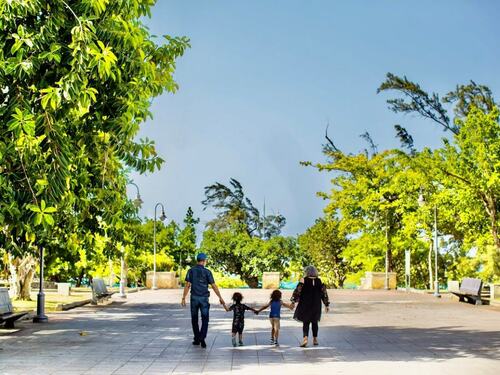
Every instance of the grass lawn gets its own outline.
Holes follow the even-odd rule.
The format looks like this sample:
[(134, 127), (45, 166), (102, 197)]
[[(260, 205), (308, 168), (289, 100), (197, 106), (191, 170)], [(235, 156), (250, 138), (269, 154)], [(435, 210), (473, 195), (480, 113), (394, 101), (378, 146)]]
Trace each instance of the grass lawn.
[[(45, 292), (45, 307), (46, 311), (51, 312), (56, 311), (56, 306), (59, 304), (65, 304), (83, 300), (91, 298), (91, 293), (89, 289), (82, 291), (72, 291), (70, 296), (61, 296), (54, 292)], [(19, 311), (36, 310), (37, 292), (31, 292), (31, 301), (12, 300), (13, 306), (15, 311)]]

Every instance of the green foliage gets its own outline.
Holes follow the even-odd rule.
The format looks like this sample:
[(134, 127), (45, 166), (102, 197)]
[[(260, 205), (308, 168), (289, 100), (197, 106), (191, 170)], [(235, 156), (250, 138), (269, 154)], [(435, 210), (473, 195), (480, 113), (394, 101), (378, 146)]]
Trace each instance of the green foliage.
[[(141, 20), (155, 3), (151, 0), (111, 1), (101, 0), (49, 1), (0, 1), (0, 120), (4, 125), (0, 130), (0, 227), (0, 242), (7, 251), (21, 257), (43, 245), (54, 258), (58, 268), (87, 267), (98, 236), (112, 237), (114, 241), (106, 241), (102, 257), (116, 257), (119, 251), (115, 244), (123, 240), (124, 221), (133, 214), (125, 193), (126, 177), (125, 170), (135, 170), (141, 173), (155, 171), (164, 162), (157, 154), (153, 143), (147, 139), (135, 141), (140, 125), (150, 115), (149, 108), (152, 98), (166, 92), (174, 92), (178, 89), (173, 77), (176, 59), (180, 57), (188, 46), (188, 39), (165, 36), (162, 44), (157, 44)], [(70, 249), (66, 245), (76, 233), (79, 242)], [(58, 228), (52, 232), (49, 227)]]
[(243, 288), (248, 287), (246, 283), (238, 276), (234, 276), (223, 274), (225, 273), (218, 272), (214, 272), (214, 278), (219, 288)]
[[(146, 272), (153, 270), (154, 257), (153, 252), (154, 243), (153, 238), (153, 230), (154, 220), (147, 220), (143, 223), (132, 223), (127, 226), (125, 241), (125, 255), (128, 268), (128, 277), (132, 280), (140, 280), (144, 285), (146, 278)], [(175, 264), (175, 260), (174, 256), (179, 252), (178, 238), (179, 234), (179, 227), (173, 220), (166, 225), (160, 221), (156, 221), (156, 232), (157, 250), (156, 254), (157, 271), (171, 271)]]
[[(194, 213), (191, 207), (188, 207), (184, 221), (184, 228), (180, 232), (178, 236), (179, 247), (179, 251), (176, 255), (177, 262), (180, 264), (183, 263), (184, 265), (186, 260), (189, 256), (192, 260), (196, 251), (196, 244), (197, 240), (196, 231), (196, 226), (200, 220), (194, 216)], [(183, 258), (181, 262), (181, 257)]]
[(287, 277), (289, 273), (289, 267), (293, 259), (297, 258), (297, 252), (296, 240), (292, 238), (277, 236), (267, 240), (256, 237), (252, 237), (245, 232), (234, 230), (229, 230), (218, 232), (209, 229), (204, 232), (203, 240), (199, 249), (210, 255), (210, 267), (227, 275), (239, 275), (243, 281), (247, 283), (249, 287), (256, 287), (259, 279), (264, 271), (277, 271), (282, 272), (283, 276)]
[[(397, 98), (387, 101), (395, 112), (415, 112), (435, 122), (454, 133), (452, 139), (444, 139), (442, 147), (434, 151), (424, 150), (421, 157), (425, 160), (425, 169), (421, 172), (429, 174), (440, 190), (439, 194), (454, 198), (455, 205), (439, 204), (446, 211), (453, 212), (459, 235), (454, 234), (457, 239), (463, 240), (466, 247), (477, 247), (477, 258), (482, 260), (479, 266), (483, 279), (492, 280), (499, 277), (500, 271), (500, 238), (499, 234), (500, 184), (500, 165), (499, 161), (500, 139), (499, 111), (489, 88), (471, 81), (469, 85), (460, 85), (441, 100), (437, 94), (429, 95), (417, 85), (406, 79), (389, 74), (379, 90), (394, 90), (408, 99)], [(455, 104), (454, 111), (455, 117), (452, 123), (441, 102)], [(432, 104), (425, 100), (429, 97), (433, 97)]]
[[(368, 134), (362, 135), (369, 143), (371, 151), (365, 150), (356, 154), (347, 154), (341, 151), (327, 135), (328, 144), (323, 148), (328, 162), (319, 164), (305, 163), (324, 171), (333, 172), (331, 192), (319, 194), (330, 201), (326, 209), (327, 216), (338, 219), (340, 232), (350, 240), (342, 254), (355, 273), (348, 277), (347, 282), (358, 280), (366, 270), (382, 271), (387, 251), (389, 269), (396, 272), (403, 281), (404, 251), (410, 248), (412, 260), (412, 281), (414, 286), (424, 287), (433, 280), (431, 275), (433, 256), (429, 251), (432, 239), (435, 208), (437, 208), (438, 228), (440, 238), (439, 277), (459, 278), (466, 276), (480, 276), (485, 282), (497, 279), (500, 273), (500, 242), (498, 234), (500, 201), (500, 134), (499, 111), (488, 88), (474, 83), (459, 86), (442, 98), (436, 93), (429, 94), (417, 84), (407, 79), (388, 74), (387, 79), (379, 88), (379, 92), (390, 90), (400, 93), (403, 98), (388, 99), (389, 107), (395, 112), (416, 113), (452, 132), (452, 138), (444, 138), (442, 147), (434, 150), (426, 149), (418, 151), (414, 148), (412, 136), (402, 126), (396, 125), (397, 134), (408, 153), (398, 150), (387, 150), (379, 152)], [(449, 114), (444, 104), (454, 104), (454, 120)], [(419, 196), (426, 198), (423, 206), (416, 204)]]
[(262, 215), (249, 198), (245, 196), (242, 185), (236, 180), (233, 177), (230, 181), (230, 187), (217, 182), (215, 184), (205, 187), (205, 194), (206, 198), (202, 203), (205, 207), (203, 208), (213, 207), (217, 212), (217, 217), (206, 224), (208, 228), (217, 231), (229, 230), (236, 227), (245, 232), (249, 235), (267, 239), (280, 234), (282, 229), (286, 223), (286, 219), (281, 215)]
[(341, 288), (350, 269), (349, 265), (344, 258), (343, 252), (348, 242), (346, 238), (339, 232), (339, 221), (331, 217), (327, 219), (318, 219), (313, 226), (307, 229), (306, 232), (298, 237), (298, 243), (301, 254), (304, 258), (305, 263), (312, 264), (316, 266), (324, 283), (330, 287)]
[(259, 211), (245, 195), (241, 184), (236, 179), (230, 179), (230, 188), (220, 183), (205, 187), (206, 199), (202, 202), (206, 208), (213, 207), (216, 211), (216, 218), (206, 224), (208, 229), (204, 232), (200, 250), (209, 253), (213, 268), (227, 275), (238, 275), (249, 287), (257, 287), (259, 279), (264, 271), (281, 271), (286, 277), (289, 273), (290, 267), (298, 255), (296, 240), (292, 238), (283, 237), (279, 235), (286, 221), (282, 215), (261, 215)]

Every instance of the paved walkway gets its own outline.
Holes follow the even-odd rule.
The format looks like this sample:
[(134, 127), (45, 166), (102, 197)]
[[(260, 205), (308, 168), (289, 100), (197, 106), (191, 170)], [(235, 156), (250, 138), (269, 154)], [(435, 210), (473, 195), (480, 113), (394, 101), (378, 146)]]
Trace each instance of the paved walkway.
[[(229, 372), (259, 374), (354, 374), (372, 372), (379, 374), (453, 374), (499, 374), (500, 362), (500, 311), (492, 307), (467, 305), (444, 299), (437, 300), (430, 296), (380, 291), (330, 291), (330, 297), (333, 302), (333, 311), (322, 319), (320, 327), (320, 347), (302, 349), (298, 347), (302, 329), (287, 311), (282, 319), (281, 347), (272, 349), (268, 344), (270, 328), (265, 312), (258, 316), (247, 314), (244, 347), (233, 348), (230, 344), (231, 313), (225, 313), (213, 300), (207, 350), (191, 346), (189, 310), (179, 307), (181, 290), (157, 290), (130, 294), (125, 303), (116, 297), (111, 305), (80, 308), (67, 312), (50, 315), (50, 322), (42, 326), (26, 322), (18, 323), (19, 331), (11, 334), (0, 333), (0, 374), (117, 374), (222, 373)], [(243, 291), (246, 303), (266, 303), (269, 292), (261, 290)], [(223, 294), (228, 302), (232, 291), (224, 290)]]

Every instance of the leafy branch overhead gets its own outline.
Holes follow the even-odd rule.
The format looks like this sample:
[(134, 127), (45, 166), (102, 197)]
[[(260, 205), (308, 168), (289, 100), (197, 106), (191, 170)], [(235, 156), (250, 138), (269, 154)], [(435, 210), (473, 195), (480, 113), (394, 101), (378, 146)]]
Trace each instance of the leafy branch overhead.
[[(0, 163), (2, 170), (0, 181), (0, 227), (7, 228), (0, 233), (0, 241), (8, 249), (21, 255), (29, 249), (22, 239), (36, 231), (37, 245), (53, 245), (64, 256), (64, 245), (77, 232), (79, 236), (78, 247), (90, 254), (95, 248), (96, 235), (114, 236), (117, 244), (123, 236), (123, 222), (133, 210), (126, 194), (127, 172), (152, 172), (160, 168), (164, 160), (157, 154), (154, 142), (148, 139), (136, 141), (136, 137), (143, 122), (151, 116), (150, 107), (152, 99), (166, 92), (173, 93), (179, 88), (173, 77), (177, 61), (189, 46), (188, 38), (167, 36), (157, 41), (143, 23), (155, 2), (151, 0), (74, 0), (0, 1), (0, 119), (4, 125), (0, 130)], [(50, 234), (40, 224), (56, 228)], [(110, 247), (110, 241), (103, 241)]]

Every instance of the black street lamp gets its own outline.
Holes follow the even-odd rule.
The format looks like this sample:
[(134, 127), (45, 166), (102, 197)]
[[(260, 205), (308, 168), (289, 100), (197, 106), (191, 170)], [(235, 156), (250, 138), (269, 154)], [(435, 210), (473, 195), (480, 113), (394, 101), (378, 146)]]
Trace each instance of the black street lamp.
[(40, 262), (39, 267), (40, 265), (39, 280), (39, 292), (37, 296), (37, 313), (33, 320), (34, 323), (43, 323), (48, 322), (48, 318), (45, 314), (45, 296), (43, 287), (43, 283), (44, 275), (43, 277), (44, 263), (44, 251), (43, 247), (40, 247)]
[(159, 288), (157, 288), (156, 277), (156, 254), (157, 252), (156, 235), (157, 210), (160, 205), (162, 209), (162, 213), (159, 219), (163, 222), (166, 218), (165, 211), (164, 207), (162, 203), (158, 203), (155, 205), (154, 214), (154, 224), (153, 233), (154, 247), (153, 272), (152, 289), (155, 290)]
[(133, 182), (129, 182), (126, 184), (131, 185), (132, 185), (136, 188), (137, 192), (136, 198), (133, 201), (133, 203), (136, 208), (140, 208), (142, 204), (143, 203), (144, 203), (140, 195), (139, 189), (138, 185)]

